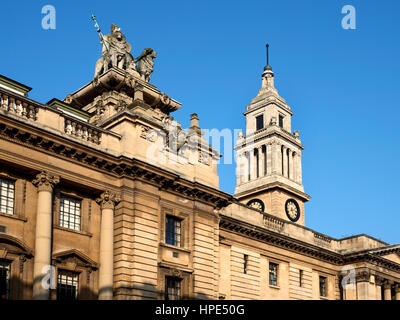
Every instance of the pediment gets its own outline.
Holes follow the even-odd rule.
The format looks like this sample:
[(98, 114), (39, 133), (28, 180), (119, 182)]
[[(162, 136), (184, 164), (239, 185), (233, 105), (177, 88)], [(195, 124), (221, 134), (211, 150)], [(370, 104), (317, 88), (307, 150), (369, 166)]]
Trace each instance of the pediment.
[(56, 262), (71, 266), (71, 267), (76, 268), (77, 266), (82, 267), (96, 269), (98, 268), (97, 263), (86, 255), (78, 250), (74, 249), (69, 249), (71, 250), (68, 250), (56, 253), (53, 254), (53, 259)]
[(33, 256), (33, 250), (28, 247), (23, 241), (17, 238), (7, 234), (0, 234), (0, 249), (1, 249), (3, 253), (8, 252), (16, 254), (20, 254), (28, 256)]

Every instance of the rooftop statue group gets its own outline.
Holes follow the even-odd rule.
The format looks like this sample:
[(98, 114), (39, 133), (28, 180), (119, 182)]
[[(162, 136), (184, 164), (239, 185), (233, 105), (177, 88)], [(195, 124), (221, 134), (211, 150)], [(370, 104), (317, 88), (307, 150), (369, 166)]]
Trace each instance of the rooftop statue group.
[(126, 40), (126, 38), (118, 26), (111, 24), (111, 33), (104, 36), (101, 32), (94, 15), (92, 18), (95, 22), (95, 26), (99, 34), (100, 40), (102, 44), (102, 57), (97, 62), (95, 68), (95, 77), (104, 73), (112, 67), (116, 67), (127, 71), (127, 72), (140, 77), (149, 83), (153, 69), (154, 63), (153, 59), (156, 58), (157, 54), (152, 48), (145, 48), (139, 57), (135, 58), (131, 55), (132, 46)]

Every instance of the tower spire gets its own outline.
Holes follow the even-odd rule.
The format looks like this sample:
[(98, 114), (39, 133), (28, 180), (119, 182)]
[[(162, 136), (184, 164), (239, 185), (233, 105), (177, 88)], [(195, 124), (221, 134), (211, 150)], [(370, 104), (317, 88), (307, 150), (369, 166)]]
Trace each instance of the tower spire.
[(264, 68), (264, 70), (272, 70), (272, 68), (269, 64), (269, 45), (267, 42), (266, 47), (266, 52), (267, 64)]

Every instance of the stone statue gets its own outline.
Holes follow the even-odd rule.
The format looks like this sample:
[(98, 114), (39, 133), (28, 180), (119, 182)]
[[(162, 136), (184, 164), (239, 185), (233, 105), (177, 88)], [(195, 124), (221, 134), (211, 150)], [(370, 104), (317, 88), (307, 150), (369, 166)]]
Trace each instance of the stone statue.
[(126, 41), (126, 38), (117, 25), (111, 24), (111, 34), (106, 35), (100, 38), (102, 45), (102, 58), (99, 59), (96, 64), (95, 75), (96, 76), (100, 75), (107, 71), (111, 67), (116, 67), (122, 69), (127, 70), (133, 60), (131, 53), (132, 46)]
[(150, 78), (153, 71), (154, 62), (153, 59), (157, 57), (157, 53), (152, 49), (151, 48), (147, 48), (145, 49), (144, 49), (141, 55), (142, 58), (139, 61), (137, 69), (142, 79), (148, 82), (150, 81)]
[[(126, 40), (125, 36), (117, 25), (111, 24), (111, 34), (103, 36), (95, 18), (92, 14), (92, 18), (95, 22), (95, 26), (99, 35), (102, 46), (102, 57), (96, 62), (95, 71), (95, 78), (101, 75), (111, 68), (114, 67), (124, 70), (134, 76), (139, 77), (148, 82), (153, 71), (154, 62), (153, 59), (156, 58), (157, 54), (153, 49), (149, 48), (144, 49), (141, 55), (135, 59), (133, 57), (131, 53), (132, 47)], [(138, 61), (138, 66), (135, 65)]]

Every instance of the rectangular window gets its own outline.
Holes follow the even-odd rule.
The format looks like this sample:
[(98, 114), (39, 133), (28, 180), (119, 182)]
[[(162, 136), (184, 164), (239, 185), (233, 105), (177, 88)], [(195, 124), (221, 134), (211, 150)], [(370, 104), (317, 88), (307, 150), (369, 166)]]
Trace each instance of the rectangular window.
[(0, 212), (9, 214), (13, 214), (14, 212), (14, 181), (5, 179), (0, 179)]
[(57, 284), (57, 300), (76, 300), (78, 296), (78, 278), (79, 274), (77, 273), (61, 270), (60, 269), (58, 273)]
[(273, 263), (269, 263), (269, 285), (273, 286), (277, 286), (278, 284), (278, 264)]
[(260, 130), (264, 128), (264, 119), (263, 115), (260, 115), (256, 117), (256, 131)]
[(244, 262), (243, 260), (244, 266), (244, 271), (243, 269), (244, 274), (247, 274), (248, 260), (248, 255), (246, 254), (244, 254)]
[(283, 124), (284, 118), (282, 115), (279, 115), (279, 127), (283, 128)]
[(175, 218), (177, 217), (167, 215), (166, 218), (166, 230), (165, 239), (166, 243), (172, 245), (181, 247), (181, 219)]
[(303, 270), (299, 270), (299, 287), (303, 287)]
[(322, 297), (327, 297), (327, 278), (322, 276), (320, 276), (319, 279), (320, 295)]
[(165, 280), (165, 300), (177, 300), (181, 299), (181, 285), (182, 279), (173, 277), (166, 277)]
[(0, 300), (4, 300), (9, 299), (10, 285), (10, 263), (6, 262), (0, 260)]
[(73, 198), (65, 197), (60, 197), (60, 212), (59, 225), (63, 227), (75, 230), (80, 230), (81, 220), (81, 201)]

